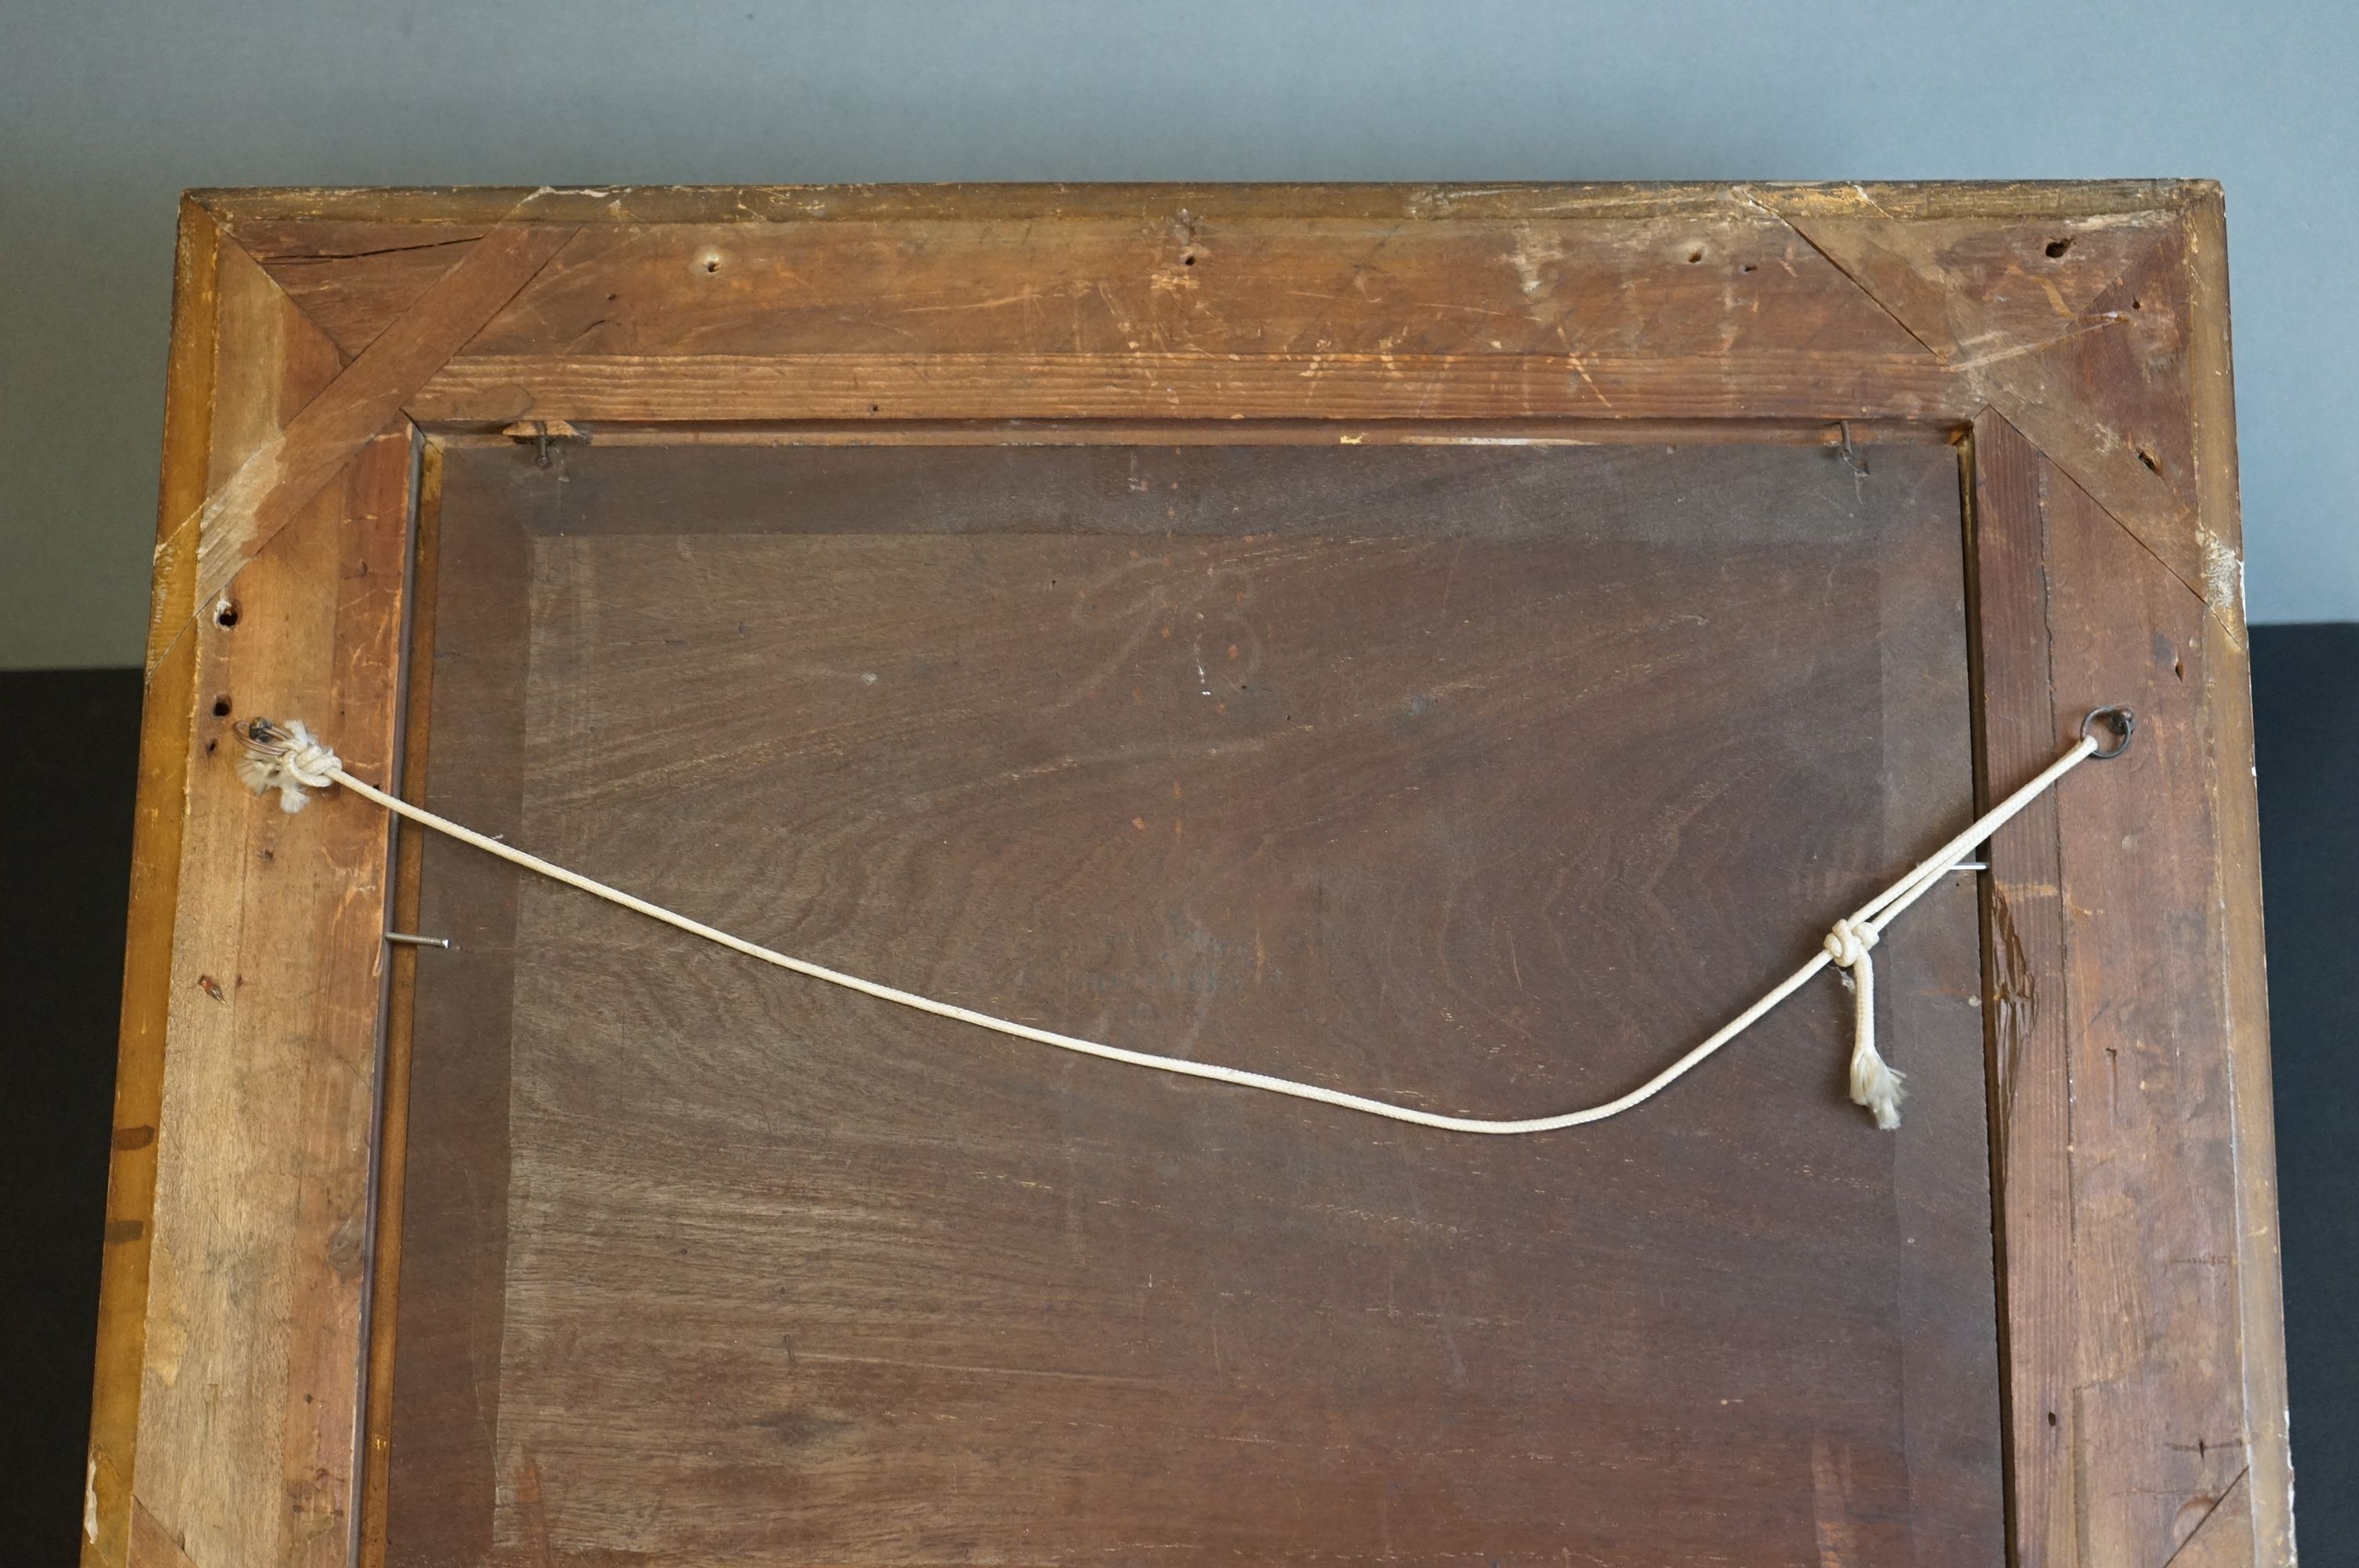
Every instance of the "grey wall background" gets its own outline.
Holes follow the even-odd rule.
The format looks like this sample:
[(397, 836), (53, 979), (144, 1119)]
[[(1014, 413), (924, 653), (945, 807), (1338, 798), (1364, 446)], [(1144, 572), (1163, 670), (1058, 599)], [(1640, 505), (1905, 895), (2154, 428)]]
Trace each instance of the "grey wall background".
[(2138, 5), (1993, 0), (1975, 7), (1854, 0), (1386, 3), (1382, 0), (859, 3), (372, 0), (4, 0), (0, 33), (0, 668), (128, 665), (139, 660), (155, 500), (176, 192), (198, 185), (1119, 179), (1450, 179), (2216, 177), (2228, 190), (2250, 609), (2256, 620), (2359, 620), (2359, 535), (2350, 492), (2348, 409), (2358, 398), (2359, 10), (2347, 0), (2153, 0)]

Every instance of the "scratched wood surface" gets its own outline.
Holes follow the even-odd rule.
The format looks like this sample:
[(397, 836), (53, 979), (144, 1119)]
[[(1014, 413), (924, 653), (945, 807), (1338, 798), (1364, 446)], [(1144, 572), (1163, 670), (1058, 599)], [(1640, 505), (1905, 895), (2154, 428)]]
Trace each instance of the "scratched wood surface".
[(2248, 1464), (2245, 1393), (2237, 1362), (2214, 1351), (2211, 1326), (2234, 1322), (2239, 1246), (2234, 1152), (2232, 1057), (2215, 1049), (2228, 1012), (2220, 967), (2223, 914), (2201, 708), (2208, 686), (2203, 605), (2071, 481), (2051, 469), (2047, 477), (2051, 617), (2059, 664), (2058, 716), (2087, 710), (2097, 687), (2147, 716), (2146, 742), (2057, 803), (2064, 858), (2065, 1023), (2072, 1095), (2069, 1149), (2074, 1205), (2078, 1330), (2069, 1411), (2091, 1452), (2144, 1451), (2148, 1459), (2132, 1476), (2114, 1471), (2086, 1479), (2079, 1503), (2082, 1563), (2166, 1561), (2243, 1479)]
[(2269, 1238), (2240, 1238), (2235, 1184), (2234, 1055), (2218, 1050), (2230, 1009), (2217, 962), (2225, 915), (2203, 710), (2216, 687), (2204, 606), (2182, 582), (2009, 424), (1993, 415), (1976, 425), (1979, 612), (1988, 774), (1993, 790), (2098, 701), (2126, 701), (2143, 726), (2131, 752), (2009, 827), (1992, 845), (1990, 979), (1994, 1004), (1995, 1162), (1999, 1177), (2018, 1563), (2242, 1561), (2253, 1549), (2251, 1423), (2266, 1424), (2236, 1360), (2218, 1354), (2220, 1327), (2235, 1322), (2241, 1259)]
[[(1519, 1141), (1451, 1138), (1074, 1060), (790, 980), (437, 844), (423, 868), (420, 916), (461, 945), (419, 965), (408, 1167), (398, 1300), (387, 1562), (881, 1562), (1329, 1559), (1988, 1563), (2002, 1545), (1974, 897), (1960, 878), (1886, 948), (1889, 1034), (1919, 1090), (1906, 1138), (1882, 1137), (1841, 1097), (1844, 1003), (1832, 979), (1646, 1112), (1586, 1131)], [(429, 798), (494, 830), (788, 949), (1016, 1016), (1450, 1108), (1516, 1113), (1607, 1098), (1643, 1076), (1811, 949), (1814, 931), (1944, 834), (1971, 792), (1957, 453), (1940, 443), (1875, 448), (1868, 473), (1812, 448), (1024, 448), (570, 451), (549, 471), (522, 450), (453, 449), (440, 507)]]
[[(410, 507), (411, 438), (396, 431), (374, 438), (285, 524), (279, 548), (256, 560), (229, 593), (158, 608), (156, 682), (189, 660), (179, 753), (190, 761), (179, 830), (167, 1034), (152, 1121), (117, 1138), (134, 1149), (152, 1136), (157, 1171), (149, 1215), (113, 1234), (147, 1249), (135, 1426), (116, 1454), (136, 1463), (136, 1497), (116, 1549), (145, 1562), (164, 1541), (200, 1562), (342, 1563), (353, 1528), (366, 1216), (388, 831), (362, 816), (261, 812), (220, 756), (234, 716), (305, 709), (336, 717), (345, 754), (375, 768), (390, 761)], [(210, 482), (218, 487), (341, 370), (342, 359), (241, 252), (220, 257), (213, 297), (221, 337), (250, 351), (217, 369), (203, 452)]]

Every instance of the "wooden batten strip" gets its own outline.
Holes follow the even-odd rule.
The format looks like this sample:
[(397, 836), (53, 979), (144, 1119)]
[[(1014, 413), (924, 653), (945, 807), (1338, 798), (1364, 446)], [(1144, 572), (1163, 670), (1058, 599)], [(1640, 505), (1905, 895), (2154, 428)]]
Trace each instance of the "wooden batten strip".
[[(2066, 972), (2058, 806), (2046, 798), (1993, 837), (1984, 890), (1985, 1004), (1992, 1128), (1993, 1196), (1996, 1236), (2012, 1561), (2016, 1568), (2053, 1568), (2072, 1562), (2077, 1411), (2071, 1397), (2072, 1272), (2069, 1145), (2072, 1084), (2064, 1032)], [(1981, 719), (1981, 800), (1994, 799), (2040, 762), (2056, 740), (2041, 455), (2002, 415), (1987, 408), (1975, 422), (1973, 449), (1973, 557)]]
[(460, 354), (434, 373), (403, 406), (423, 426), (493, 432), (518, 420), (693, 422), (973, 418), (984, 406), (1000, 419), (1479, 418), (1604, 417), (1636, 420), (1779, 416), (1962, 422), (1978, 404), (1965, 399), (1966, 383), (1925, 354), (1853, 353), (1668, 357), (1542, 354), (1199, 354), (1136, 352), (1113, 356), (1031, 353), (695, 355)]

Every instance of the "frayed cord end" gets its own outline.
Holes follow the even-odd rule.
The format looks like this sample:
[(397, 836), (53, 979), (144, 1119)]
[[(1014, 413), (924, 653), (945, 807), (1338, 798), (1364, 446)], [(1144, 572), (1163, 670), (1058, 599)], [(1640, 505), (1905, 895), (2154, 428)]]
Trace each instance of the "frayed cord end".
[(1899, 1106), (1906, 1096), (1904, 1075), (1890, 1067), (1870, 1043), (1856, 1044), (1850, 1067), (1851, 1099), (1872, 1113), (1879, 1129), (1889, 1131), (1897, 1130), (1900, 1124)]
[(314, 738), (299, 719), (280, 723), (258, 717), (232, 726), (244, 746), (235, 762), (238, 777), (257, 795), (279, 790), (281, 809), (291, 814), (301, 810), (310, 799), (306, 788), (324, 788), (333, 784), (335, 772), (342, 767), (338, 756)]

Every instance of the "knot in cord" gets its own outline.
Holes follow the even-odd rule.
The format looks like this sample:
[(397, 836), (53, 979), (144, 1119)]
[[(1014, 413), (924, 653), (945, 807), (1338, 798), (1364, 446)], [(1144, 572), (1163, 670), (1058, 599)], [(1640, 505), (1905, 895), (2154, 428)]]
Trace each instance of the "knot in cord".
[(280, 760), (280, 766), (300, 784), (322, 788), (332, 782), (332, 773), (341, 767), (341, 761), (332, 751), (314, 741), (298, 738), (297, 741)]
[(2109, 714), (2121, 741), (2107, 752), (2089, 734), (1903, 878), (1831, 929), (1817, 955), (1742, 1013), (1644, 1085), (1617, 1099), (1559, 1115), (1508, 1119), (1446, 1115), (1271, 1075), (1177, 1056), (1131, 1050), (975, 1011), (774, 951), (554, 864), (431, 813), (344, 772), (337, 756), (299, 724), (256, 719), (234, 727), (243, 745), (235, 761), (240, 778), (257, 793), (278, 789), (286, 812), (302, 809), (306, 789), (336, 784), (398, 816), (616, 905), (762, 962), (901, 1006), (1016, 1038), (1126, 1065), (1277, 1094), (1438, 1130), (1492, 1134), (1537, 1133), (1595, 1122), (1625, 1111), (1654, 1096), (1747, 1029), (1831, 963), (1843, 968), (1854, 992), (1854, 1031), (1850, 1069), (1850, 1096), (1886, 1130), (1897, 1128), (1903, 1080), (1875, 1051), (1873, 950), (1886, 925), (1962, 862), (1965, 856), (2084, 760), (2116, 754), (2127, 741), (2131, 719), (2126, 709), (2101, 709), (2089, 722)]
[(1880, 935), (1872, 921), (1846, 918), (1836, 921), (1824, 941), (1824, 949), (1837, 967), (1849, 970), (1867, 962), (1870, 950), (1877, 945)]
[(308, 801), (304, 787), (323, 788), (334, 784), (342, 763), (335, 752), (313, 737), (299, 720), (282, 725), (261, 717), (233, 726), (245, 746), (236, 763), (240, 778), (258, 795), (279, 789), (283, 811), (299, 812)]
[(1871, 1111), (1879, 1127), (1888, 1130), (1898, 1127), (1903, 1076), (1886, 1065), (1875, 1047), (1874, 968), (1870, 953), (1881, 937), (1872, 919), (1854, 916), (1837, 920), (1823, 942), (1824, 950), (1834, 964), (1844, 970), (1852, 988), (1854, 1014), (1854, 1044), (1849, 1074), (1851, 1098)]

